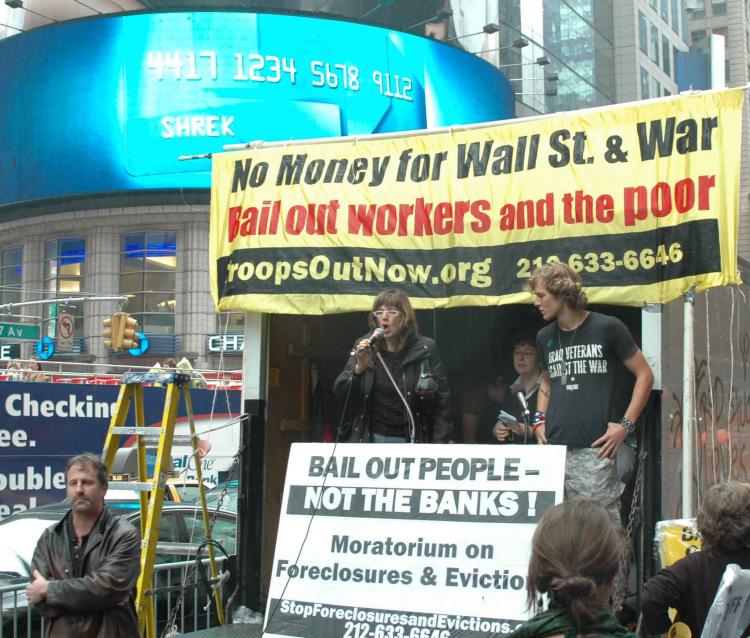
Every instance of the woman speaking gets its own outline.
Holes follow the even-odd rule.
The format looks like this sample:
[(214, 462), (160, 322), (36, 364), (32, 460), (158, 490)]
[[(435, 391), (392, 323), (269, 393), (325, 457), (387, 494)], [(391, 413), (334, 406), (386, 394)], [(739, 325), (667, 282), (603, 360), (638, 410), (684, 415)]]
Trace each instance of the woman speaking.
[(386, 443), (421, 442), (446, 442), (451, 438), (452, 430), (448, 417), (449, 390), (442, 363), (434, 341), (419, 334), (415, 315), (407, 295), (399, 289), (387, 289), (380, 293), (374, 301), (368, 321), (372, 333), (357, 339), (346, 366), (335, 381), (335, 392), (342, 405), (343, 415), (338, 437), (342, 441)]

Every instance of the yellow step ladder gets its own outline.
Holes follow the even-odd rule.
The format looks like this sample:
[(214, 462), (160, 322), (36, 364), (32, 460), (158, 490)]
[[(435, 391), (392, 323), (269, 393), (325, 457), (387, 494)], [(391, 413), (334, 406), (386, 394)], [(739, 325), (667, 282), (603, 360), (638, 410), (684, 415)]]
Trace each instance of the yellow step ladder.
[[(141, 547), (140, 572), (137, 584), (136, 605), (140, 634), (152, 638), (156, 638), (154, 595), (149, 596), (158, 541), (161, 516), (167, 478), (171, 465), (171, 449), (175, 438), (174, 431), (180, 395), (184, 398), (190, 429), (189, 439), (192, 449), (198, 481), (200, 485), (200, 500), (212, 581), (218, 577), (214, 549), (211, 540), (211, 529), (203, 484), (203, 479), (189, 387), (191, 378), (189, 373), (177, 372), (132, 372), (123, 375), (117, 402), (105, 441), (102, 457), (110, 474), (117, 450), (121, 447), (121, 437), (136, 437), (138, 468), (138, 482), (117, 484), (123, 487), (138, 491), (140, 500)], [(165, 385), (166, 395), (162, 419), (161, 428), (145, 427), (143, 388), (144, 383)], [(158, 442), (153, 478), (147, 477), (146, 443)], [(213, 592), (219, 624), (224, 624), (220, 587)], [(124, 426), (133, 401), (135, 409), (135, 427)]]

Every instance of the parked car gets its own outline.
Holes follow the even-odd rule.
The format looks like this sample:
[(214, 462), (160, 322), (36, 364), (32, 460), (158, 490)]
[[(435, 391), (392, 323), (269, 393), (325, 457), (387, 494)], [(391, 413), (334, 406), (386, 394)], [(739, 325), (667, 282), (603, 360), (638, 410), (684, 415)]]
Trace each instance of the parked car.
[[(239, 481), (235, 480), (220, 483), (206, 491), (206, 499), (208, 510), (211, 511), (215, 510), (221, 499), (221, 509), (237, 513), (238, 508), (239, 488)], [(193, 500), (193, 504), (199, 505), (199, 495)], [(224, 494), (223, 501), (221, 495)], [(223, 493), (226, 488), (226, 494)]]
[[(200, 482), (194, 479), (187, 479), (180, 477), (168, 477), (165, 492), (165, 501), (180, 503), (192, 503), (199, 498)], [(105, 500), (110, 504), (115, 501), (136, 501), (138, 498), (138, 493), (129, 487), (118, 485), (119, 481), (110, 480)], [(206, 487), (206, 492), (214, 488)]]
[[(69, 509), (69, 503), (62, 502), (25, 510), (0, 521), (0, 587), (16, 585), (30, 581), (30, 565), (38, 539), (46, 528), (60, 520)], [(195, 557), (199, 547), (205, 540), (205, 535), (200, 507), (193, 504), (165, 503), (162, 510), (155, 566), (189, 560)], [(17, 635), (26, 635), (27, 603), (25, 591), (4, 592), (0, 601), (3, 619), (3, 627), (15, 627)], [(217, 512), (212, 531), (212, 538), (219, 542), (229, 556), (236, 553), (236, 513), (223, 508)], [(127, 518), (136, 528), (140, 529), (140, 503), (131, 500), (107, 502), (109, 509)], [(156, 610), (160, 618), (166, 615), (166, 605), (162, 604), (161, 614)], [(157, 587), (174, 584), (174, 580), (169, 583), (157, 581)], [(170, 597), (172, 605), (177, 597), (174, 593)], [(186, 609), (190, 614), (192, 605), (187, 605)]]
[[(199, 497), (200, 485), (199, 481), (192, 479), (186, 479), (179, 477), (172, 477), (167, 479), (167, 489), (170, 493), (173, 501), (181, 503), (191, 503)], [(211, 489), (208, 485), (203, 488), (207, 491)]]

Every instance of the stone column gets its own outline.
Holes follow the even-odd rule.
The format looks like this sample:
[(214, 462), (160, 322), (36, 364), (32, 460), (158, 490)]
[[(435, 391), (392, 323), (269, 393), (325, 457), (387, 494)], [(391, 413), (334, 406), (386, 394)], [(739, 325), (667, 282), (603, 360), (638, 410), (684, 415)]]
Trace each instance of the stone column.
[[(22, 285), (21, 302), (40, 300), (44, 298), (43, 290), (44, 264), (44, 254), (43, 243), (39, 236), (27, 236), (21, 243), (23, 248), (22, 263)], [(12, 311), (13, 313), (39, 317), (40, 324), (46, 313), (44, 305), (21, 307)], [(35, 351), (36, 344), (32, 342), (24, 342), (21, 346), (21, 358), (28, 359)], [(41, 336), (44, 336), (43, 326)]]
[(206, 368), (209, 363), (206, 354), (206, 345), (207, 335), (215, 332), (215, 316), (213, 304), (210, 294), (208, 245), (209, 225), (208, 216), (201, 219), (195, 219), (185, 224), (181, 236), (182, 242), (178, 244), (178, 274), (177, 313), (182, 319), (180, 330), (181, 338), (181, 352), (186, 353), (194, 353), (198, 355), (194, 363), (195, 368)]
[[(107, 226), (93, 228), (87, 238), (87, 251), (86, 274), (84, 284), (86, 291), (97, 296), (111, 296), (120, 294), (119, 272), (120, 250), (120, 235)], [(116, 301), (87, 301), (86, 306), (84, 332), (87, 353), (96, 357), (96, 361), (106, 363), (108, 359), (108, 352), (105, 348), (102, 333), (102, 321), (119, 310), (121, 303)]]

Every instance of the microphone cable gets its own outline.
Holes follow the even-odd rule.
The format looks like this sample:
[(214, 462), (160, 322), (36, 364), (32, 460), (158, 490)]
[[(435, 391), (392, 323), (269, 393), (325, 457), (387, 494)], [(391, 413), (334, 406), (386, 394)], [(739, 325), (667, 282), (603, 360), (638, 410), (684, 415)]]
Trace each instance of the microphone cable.
[(413, 414), (407, 401), (397, 384), (383, 358), (379, 351), (376, 348), (375, 353), (376, 357), (383, 367), (387, 376), (400, 399), (405, 407), (409, 423), (409, 435), (410, 443), (416, 443), (416, 426)]

